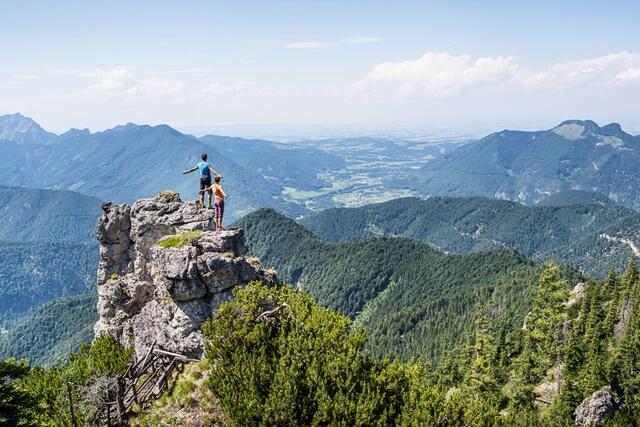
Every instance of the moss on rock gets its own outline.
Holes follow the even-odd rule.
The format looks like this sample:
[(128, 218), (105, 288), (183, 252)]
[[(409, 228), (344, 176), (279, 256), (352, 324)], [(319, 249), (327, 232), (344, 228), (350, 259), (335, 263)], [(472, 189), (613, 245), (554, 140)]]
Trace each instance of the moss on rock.
[(195, 230), (191, 231), (185, 232), (179, 234), (167, 236), (158, 241), (155, 245), (165, 248), (178, 248), (195, 241), (199, 239), (203, 234), (203, 230)]

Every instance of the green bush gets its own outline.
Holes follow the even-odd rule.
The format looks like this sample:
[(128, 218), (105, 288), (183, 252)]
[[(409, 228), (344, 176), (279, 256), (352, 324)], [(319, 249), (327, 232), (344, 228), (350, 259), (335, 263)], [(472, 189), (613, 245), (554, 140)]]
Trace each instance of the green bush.
[(372, 359), (365, 350), (365, 334), (363, 330), (352, 330), (350, 319), (319, 306), (305, 293), (295, 291), (287, 286), (268, 288), (258, 283), (253, 283), (244, 288), (237, 288), (233, 301), (223, 304), (212, 319), (204, 325), (203, 334), (206, 340), (206, 356), (210, 364), (208, 386), (219, 398), (226, 415), (238, 425), (373, 425), (414, 424), (418, 420), (423, 425), (435, 422), (433, 406), (442, 405), (444, 394), (441, 389), (427, 387), (423, 368), (419, 365), (407, 365)]
[(16, 386), (18, 381), (28, 375), (29, 371), (27, 360), (18, 360), (10, 358), (0, 362), (0, 426), (28, 426), (32, 425), (29, 419), (28, 414), (29, 408), (33, 406), (33, 401), (30, 395)]
[(36, 425), (49, 426), (71, 425), (71, 418), (69, 396), (70, 391), (75, 418), (81, 422), (91, 415), (95, 402), (88, 400), (87, 392), (96, 381), (102, 378), (108, 378), (123, 373), (132, 358), (133, 350), (123, 346), (110, 335), (103, 335), (95, 340), (92, 345), (82, 345), (80, 352), (70, 355), (68, 364), (47, 368), (35, 367), (15, 385), (19, 390), (32, 398), (34, 403), (28, 408), (28, 416)]

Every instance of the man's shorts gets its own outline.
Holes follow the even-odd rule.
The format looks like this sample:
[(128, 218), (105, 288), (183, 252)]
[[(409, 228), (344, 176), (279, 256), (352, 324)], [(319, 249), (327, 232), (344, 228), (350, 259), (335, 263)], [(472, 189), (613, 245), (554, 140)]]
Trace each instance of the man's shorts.
[[(200, 180), (200, 190), (203, 190), (211, 186), (211, 177), (209, 176), (205, 176), (207, 177), (201, 177)], [(208, 190), (208, 192), (211, 192), (211, 190)]]

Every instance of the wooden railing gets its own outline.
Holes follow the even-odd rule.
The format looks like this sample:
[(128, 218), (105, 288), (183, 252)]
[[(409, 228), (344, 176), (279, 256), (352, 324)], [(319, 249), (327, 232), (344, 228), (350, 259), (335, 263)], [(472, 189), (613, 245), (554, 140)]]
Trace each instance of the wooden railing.
[(143, 408), (162, 394), (168, 387), (171, 376), (175, 369), (186, 362), (196, 362), (200, 361), (177, 353), (166, 351), (157, 347), (155, 340), (144, 357), (131, 363), (124, 374), (116, 377), (114, 382), (107, 388), (105, 401), (98, 408), (89, 423), (110, 426), (125, 426), (133, 404)]

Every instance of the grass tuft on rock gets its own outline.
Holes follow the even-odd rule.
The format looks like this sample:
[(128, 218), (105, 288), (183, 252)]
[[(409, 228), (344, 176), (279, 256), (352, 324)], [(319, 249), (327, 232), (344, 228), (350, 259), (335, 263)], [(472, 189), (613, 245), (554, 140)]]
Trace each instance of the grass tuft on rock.
[(178, 248), (195, 241), (199, 239), (203, 234), (203, 230), (195, 230), (173, 235), (167, 236), (158, 241), (155, 245), (165, 248)]

